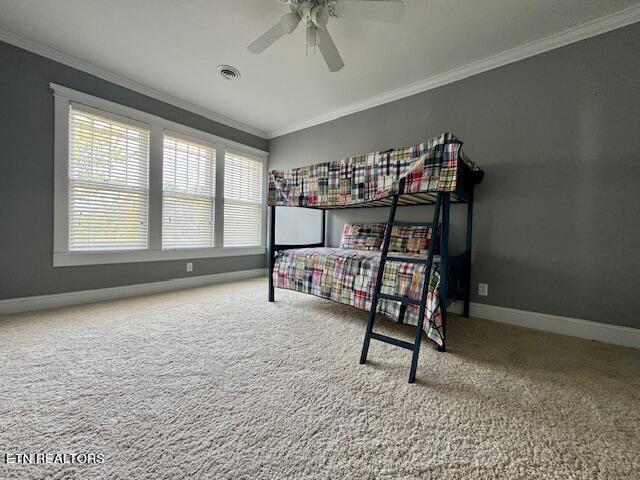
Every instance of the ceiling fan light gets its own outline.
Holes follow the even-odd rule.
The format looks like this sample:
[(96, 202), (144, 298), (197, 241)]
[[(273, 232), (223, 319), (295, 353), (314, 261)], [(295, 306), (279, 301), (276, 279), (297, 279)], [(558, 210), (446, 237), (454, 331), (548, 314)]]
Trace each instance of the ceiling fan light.
[(308, 53), (309, 48), (315, 49), (317, 42), (316, 31), (316, 27), (312, 24), (314, 23), (310, 23), (307, 27), (306, 31), (307, 43), (306, 42), (307, 50), (307, 55)]

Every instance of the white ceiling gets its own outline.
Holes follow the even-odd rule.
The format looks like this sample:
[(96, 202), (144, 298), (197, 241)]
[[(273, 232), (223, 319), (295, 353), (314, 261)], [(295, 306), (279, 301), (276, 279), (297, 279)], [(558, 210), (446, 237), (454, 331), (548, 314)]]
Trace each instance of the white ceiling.
[[(406, 0), (406, 13), (401, 24), (388, 24), (338, 19), (331, 19), (329, 29), (344, 59), (346, 67), (338, 73), (329, 73), (320, 55), (305, 56), (304, 28), (279, 41), (259, 56), (247, 52), (246, 46), (275, 23), (287, 9), (277, 0), (0, 0), (0, 28), (73, 56), (126, 78), (238, 121), (271, 135), (288, 130), (306, 121), (406, 86), (638, 4), (638, 0)], [(218, 64), (230, 64), (242, 71), (241, 81), (229, 82), (216, 75)]]

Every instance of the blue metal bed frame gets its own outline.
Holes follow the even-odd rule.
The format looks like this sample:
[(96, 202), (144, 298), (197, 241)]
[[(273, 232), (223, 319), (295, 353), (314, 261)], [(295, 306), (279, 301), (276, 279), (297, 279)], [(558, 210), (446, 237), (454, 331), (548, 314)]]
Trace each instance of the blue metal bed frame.
[[(438, 345), (438, 350), (442, 352), (446, 351), (446, 321), (448, 304), (455, 301), (464, 301), (463, 316), (469, 318), (473, 209), (473, 193), (474, 185), (482, 180), (482, 172), (474, 181), (471, 174), (459, 176), (457, 189), (452, 192), (433, 192), (431, 201), (413, 194), (398, 193), (390, 197), (390, 212), (382, 248), (382, 254), (371, 308), (369, 314), (360, 360), (361, 365), (366, 363), (370, 342), (373, 339), (413, 351), (408, 383), (413, 383), (415, 379), (421, 342), (429, 279), (425, 276), (422, 297), (418, 304), (415, 299), (385, 295), (379, 292), (386, 261), (417, 261), (413, 259), (403, 258), (399, 255), (387, 256), (392, 227), (402, 225), (426, 226), (441, 225), (439, 240), (431, 242), (427, 259), (418, 261), (426, 265), (426, 272), (431, 272), (434, 257), (438, 249), (440, 256), (440, 295), (439, 302), (442, 318), (442, 346)], [(379, 297), (401, 302), (400, 324), (402, 322), (407, 304), (420, 305), (414, 344), (380, 334), (373, 331)], [(275, 206), (269, 206), (269, 287), (268, 296), (269, 302), (274, 302), (273, 269), (277, 251), (290, 249), (326, 247), (326, 210), (336, 208), (314, 207), (292, 207), (296, 208), (310, 208), (322, 210), (322, 242), (295, 245), (275, 243)], [(467, 208), (465, 252), (449, 257), (450, 213), (450, 204), (466, 204)], [(435, 205), (432, 222), (395, 222), (397, 206), (428, 205)], [(361, 204), (341, 208), (361, 208), (373, 205)], [(404, 197), (409, 197), (409, 204), (401, 205)], [(404, 188), (401, 184), (398, 192), (403, 192)]]

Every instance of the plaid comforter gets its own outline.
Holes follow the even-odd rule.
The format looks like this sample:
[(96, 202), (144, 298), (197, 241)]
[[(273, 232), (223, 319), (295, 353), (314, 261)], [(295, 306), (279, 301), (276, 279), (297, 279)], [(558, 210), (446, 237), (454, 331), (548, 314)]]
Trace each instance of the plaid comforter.
[(273, 170), (269, 172), (269, 185), (268, 204), (272, 206), (333, 207), (356, 205), (386, 198), (400, 191), (401, 180), (405, 182), (403, 193), (451, 192), (456, 189), (459, 165), (462, 160), (474, 171), (479, 171), (478, 167), (461, 153), (462, 142), (451, 133), (444, 133), (428, 141), (411, 147), (394, 149), (346, 158), (338, 161), (321, 163), (285, 171)]
[[(274, 265), (273, 286), (314, 295), (369, 311), (370, 309), (382, 252), (374, 250), (358, 250), (335, 248), (302, 248), (277, 252)], [(383, 278), (381, 293), (420, 299), (426, 266), (422, 264), (399, 262), (387, 262)], [(442, 346), (442, 321), (439, 305), (439, 276), (437, 259), (435, 259), (430, 279), (425, 317), (425, 331), (430, 338)], [(399, 302), (380, 299), (377, 311), (394, 321), (417, 325), (419, 306), (407, 305), (404, 319), (400, 318), (401, 306)]]

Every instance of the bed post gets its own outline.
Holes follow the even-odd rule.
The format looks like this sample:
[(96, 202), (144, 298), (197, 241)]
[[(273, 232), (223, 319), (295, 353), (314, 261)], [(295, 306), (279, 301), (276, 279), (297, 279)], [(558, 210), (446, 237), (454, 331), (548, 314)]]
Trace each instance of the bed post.
[(473, 206), (473, 188), (471, 191), (467, 206), (467, 220), (466, 243), (465, 252), (467, 257), (466, 260), (465, 276), (464, 280), (465, 284), (464, 303), (463, 316), (469, 319), (470, 309), (471, 279), (471, 258), (472, 236)]
[(269, 206), (269, 236), (268, 243), (269, 241), (268, 250), (268, 302), (274, 302), (273, 270), (274, 263), (275, 257), (275, 221), (276, 213), (275, 206)]
[(446, 333), (447, 309), (448, 287), (448, 255), (449, 233), (449, 227), (450, 219), (449, 215), (450, 209), (450, 193), (446, 192), (443, 196), (442, 228), (441, 237), (440, 253), (441, 257), (440, 266), (440, 307), (442, 322), (442, 345), (438, 347), (439, 351), (444, 352), (446, 348)]
[(321, 241), (323, 245), (323, 247), (327, 247), (326, 234), (326, 209), (322, 209), (322, 216), (321, 237)]

